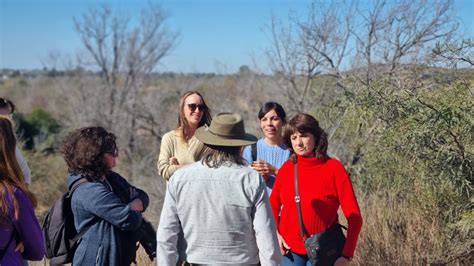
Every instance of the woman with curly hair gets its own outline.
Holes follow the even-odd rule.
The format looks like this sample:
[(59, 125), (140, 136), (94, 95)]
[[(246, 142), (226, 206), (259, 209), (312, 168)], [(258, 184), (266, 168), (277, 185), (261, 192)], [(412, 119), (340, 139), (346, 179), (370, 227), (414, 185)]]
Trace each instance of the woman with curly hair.
[(12, 127), (11, 121), (6, 116), (0, 116), (0, 265), (23, 265), (23, 259), (32, 260), (41, 260), (44, 255), (44, 245), (42, 232), (35, 216), (34, 208), (37, 202), (35, 196), (29, 190), (24, 180), (23, 175), (15, 155), (16, 145), (16, 139)]
[(197, 128), (205, 125), (209, 125), (211, 121), (211, 116), (209, 107), (205, 103), (204, 99), (200, 93), (196, 91), (189, 91), (180, 96), (179, 107), (179, 112), (177, 128), (163, 135), (161, 145), (159, 157), (157, 165), (159, 175), (168, 181), (175, 171), (184, 165), (192, 163), (201, 159), (200, 155), (204, 147), (202, 143), (194, 135)]
[[(71, 201), (75, 227), (79, 231), (86, 227), (90, 227), (82, 237), (73, 258), (73, 264), (78, 265), (129, 265), (134, 258), (130, 258), (128, 249), (132, 248), (135, 255), (135, 242), (127, 240), (131, 234), (138, 230), (142, 223), (142, 213), (148, 205), (148, 196), (144, 192), (129, 185), (123, 178), (110, 170), (115, 167), (118, 154), (115, 135), (108, 132), (102, 127), (85, 127), (73, 131), (66, 137), (61, 150), (68, 167), (69, 175), (67, 183), (70, 189), (77, 182), (84, 179), (88, 181), (77, 188), (73, 194)], [(131, 202), (126, 203), (117, 195), (113, 184), (117, 182), (117, 177), (122, 184), (128, 184)]]

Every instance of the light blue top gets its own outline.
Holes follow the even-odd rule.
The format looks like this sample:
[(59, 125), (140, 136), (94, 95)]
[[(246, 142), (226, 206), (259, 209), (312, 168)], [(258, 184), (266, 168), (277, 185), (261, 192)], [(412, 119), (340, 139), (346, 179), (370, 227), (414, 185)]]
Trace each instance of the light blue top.
[(178, 255), (184, 260), (194, 264), (217, 265), (253, 265), (259, 263), (263, 265), (280, 265), (281, 255), (279, 249), (274, 221), (263, 181), (254, 170), (247, 167), (229, 163), (218, 168), (210, 168), (199, 161), (178, 169), (168, 183), (166, 194), (157, 233), (157, 265), (175, 265)]
[[(257, 157), (256, 155), (257, 160), (264, 160), (279, 169), (288, 158), (290, 154), (290, 152), (284, 144), (279, 145), (275, 146), (268, 145), (263, 138), (257, 141)], [(249, 165), (253, 162), (251, 152), (251, 144), (244, 149), (243, 153), (243, 157), (249, 164)], [(266, 182), (268, 196), (270, 194), (275, 181), (275, 175), (271, 175)]]

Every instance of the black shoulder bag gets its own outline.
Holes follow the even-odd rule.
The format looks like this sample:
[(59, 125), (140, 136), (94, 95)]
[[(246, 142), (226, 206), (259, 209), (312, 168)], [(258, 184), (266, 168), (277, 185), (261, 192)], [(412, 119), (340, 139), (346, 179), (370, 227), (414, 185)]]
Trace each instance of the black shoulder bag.
[(300, 231), (308, 257), (312, 265), (316, 265), (320, 266), (325, 265), (333, 265), (338, 258), (342, 256), (342, 252), (345, 242), (345, 237), (342, 231), (342, 228), (348, 229), (338, 223), (331, 226), (325, 230), (316, 234), (307, 237), (303, 222), (301, 211), (300, 200), (298, 189), (297, 163), (294, 164), (295, 200), (297, 208), (300, 230)]

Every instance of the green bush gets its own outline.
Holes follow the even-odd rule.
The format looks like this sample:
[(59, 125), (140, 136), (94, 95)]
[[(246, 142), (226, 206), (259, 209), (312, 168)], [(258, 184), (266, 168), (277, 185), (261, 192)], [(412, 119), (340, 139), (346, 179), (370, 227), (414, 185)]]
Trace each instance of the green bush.
[(350, 174), (363, 211), (364, 226), (358, 248), (360, 257), (356, 260), (363, 264), (377, 264), (383, 261), (401, 264), (445, 263), (472, 257), (472, 250), (474, 235), (473, 211), (474, 201), (473, 157), (474, 105), (469, 82), (459, 80), (441, 84), (434, 89), (417, 89), (397, 87), (385, 80), (375, 80), (368, 86), (349, 80), (344, 80), (347, 90), (324, 105), (316, 105), (312, 112), (330, 134), (330, 152), (344, 163)]
[(24, 147), (30, 150), (34, 149), (46, 152), (51, 152), (55, 144), (56, 136), (60, 131), (60, 125), (48, 112), (41, 108), (35, 108), (32, 112), (27, 114), (15, 113), (14, 118), (17, 123), (17, 130), (21, 139), (25, 141)]

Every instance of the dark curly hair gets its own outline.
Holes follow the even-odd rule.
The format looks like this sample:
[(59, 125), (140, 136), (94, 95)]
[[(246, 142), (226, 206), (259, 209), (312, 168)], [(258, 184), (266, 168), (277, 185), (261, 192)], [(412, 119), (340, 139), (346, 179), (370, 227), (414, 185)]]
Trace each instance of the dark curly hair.
[(296, 163), (296, 155), (293, 149), (291, 141), (291, 135), (298, 132), (301, 133), (309, 133), (313, 135), (315, 139), (315, 157), (325, 159), (329, 157), (327, 153), (328, 145), (328, 137), (326, 132), (319, 126), (319, 122), (312, 116), (308, 114), (304, 113), (298, 113), (292, 118), (291, 118), (286, 126), (284, 134), (284, 141), (289, 149), (291, 154), (289, 159), (294, 163)]
[(67, 135), (62, 145), (61, 152), (68, 167), (69, 173), (75, 175), (81, 175), (93, 180), (98, 179), (105, 175), (109, 169), (102, 159), (103, 153), (112, 152), (116, 153), (117, 149), (116, 142), (116, 136), (112, 133), (107, 132), (103, 127), (84, 127), (73, 131)]

